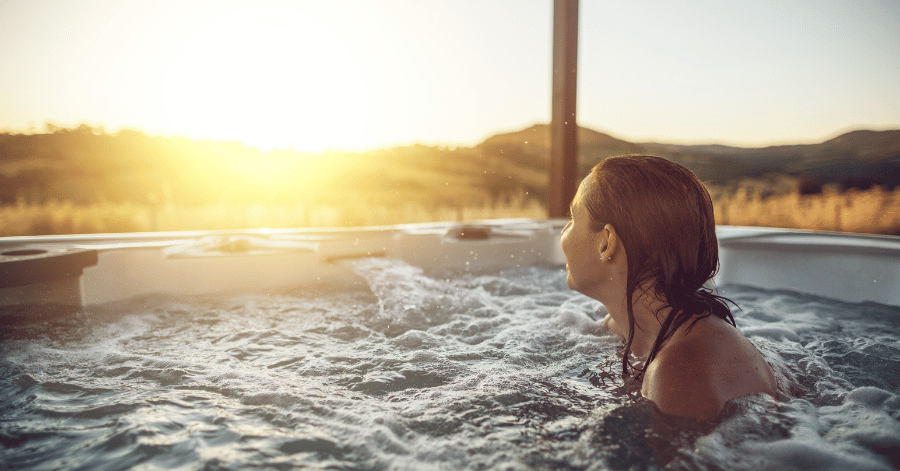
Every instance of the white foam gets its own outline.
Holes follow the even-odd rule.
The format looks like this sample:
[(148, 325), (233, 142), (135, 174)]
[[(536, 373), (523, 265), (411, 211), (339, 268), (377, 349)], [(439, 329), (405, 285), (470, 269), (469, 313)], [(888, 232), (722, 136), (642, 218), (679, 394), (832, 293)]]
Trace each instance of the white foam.
[(850, 401), (863, 405), (871, 407), (878, 407), (896, 395), (879, 388), (873, 387), (861, 387), (850, 392), (847, 398)]
[(761, 337), (776, 341), (789, 340), (795, 342), (799, 342), (799, 336), (796, 331), (795, 331), (782, 325), (770, 325), (754, 327), (748, 327), (741, 329), (744, 334), (749, 337)]
[[(275, 465), (352, 467), (347, 458), (359, 467), (394, 469), (488, 469), (603, 468), (611, 455), (647, 450), (647, 432), (657, 417), (643, 402), (622, 392), (617, 339), (605, 334), (594, 319), (602, 319), (600, 303), (566, 289), (563, 270), (527, 269), (510, 273), (434, 277), (396, 260), (374, 259), (349, 262), (369, 283), (371, 292), (331, 293), (322, 298), (250, 296), (151, 303), (147, 299), (84, 328), (83, 334), (8, 343), (2, 371), (24, 371), (37, 382), (104, 385), (103, 405), (125, 403), (141, 413), (124, 411), (103, 418), (111, 429), (123, 423), (176, 450), (183, 450), (214, 468), (216, 456), (231, 456), (222, 463), (235, 467)], [(890, 453), (900, 451), (900, 399), (888, 386), (877, 388), (853, 375), (853, 359), (840, 363), (848, 352), (879, 360), (893, 351), (846, 339), (856, 324), (839, 316), (848, 306), (781, 292), (769, 293), (748, 289), (735, 295), (747, 312), (734, 312), (739, 325), (773, 366), (784, 398), (777, 400), (764, 395), (741, 398), (728, 405), (728, 416), (713, 430), (681, 448), (683, 467), (718, 469), (891, 469)], [(93, 412), (97, 399), (84, 389), (56, 394), (73, 429), (109, 431), (78, 420), (79, 406)], [(21, 427), (41, 435), (47, 422), (39, 416)], [(95, 437), (64, 451), (84, 457), (78, 446), (103, 442)], [(687, 442), (686, 437), (670, 430), (661, 438)], [(164, 415), (169, 403), (184, 413)], [(897, 345), (896, 337), (887, 337), (883, 345)]]

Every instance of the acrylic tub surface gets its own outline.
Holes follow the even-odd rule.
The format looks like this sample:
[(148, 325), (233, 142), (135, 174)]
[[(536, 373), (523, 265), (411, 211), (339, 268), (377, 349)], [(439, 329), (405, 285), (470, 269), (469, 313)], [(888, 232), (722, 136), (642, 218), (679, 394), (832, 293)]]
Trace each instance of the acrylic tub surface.
[[(307, 285), (349, 283), (356, 277), (336, 262), (343, 259), (373, 256), (396, 258), (424, 268), (449, 267), (507, 267), (565, 263), (558, 239), (565, 220), (492, 220), (463, 225), (452, 223), (416, 224), (375, 228), (320, 230), (266, 230), (227, 232), (190, 232), (79, 236), (0, 238), (0, 251), (45, 250), (96, 250), (97, 265), (87, 266), (75, 285), (0, 286), (0, 306), (34, 302), (43, 295), (46, 302), (66, 304), (97, 304), (152, 293), (195, 294), (241, 291), (254, 292)], [(848, 301), (869, 301), (900, 306), (900, 238), (894, 237), (718, 226), (721, 265), (716, 284), (739, 284), (771, 289), (789, 289)]]
[(900, 305), (900, 241), (898, 237), (756, 228), (718, 227), (721, 269), (716, 279), (718, 284), (740, 284), (769, 289), (785, 289), (809, 293), (849, 302), (871, 301), (885, 304)]

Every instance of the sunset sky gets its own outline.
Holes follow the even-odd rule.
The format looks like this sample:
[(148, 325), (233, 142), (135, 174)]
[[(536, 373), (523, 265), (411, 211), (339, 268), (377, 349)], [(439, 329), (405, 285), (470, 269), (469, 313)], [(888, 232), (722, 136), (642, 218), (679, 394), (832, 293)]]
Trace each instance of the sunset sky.
[[(154, 134), (241, 141), (267, 149), (291, 147), (298, 150), (365, 149), (411, 143), (472, 146), (489, 135), (550, 120), (552, 0), (176, 1), (0, 1), (0, 131), (42, 132), (47, 122), (72, 128), (83, 122), (113, 132), (126, 127)], [(900, 2), (895, 0), (743, 1), (660, 1), (582, 0), (580, 18), (578, 123), (626, 140), (683, 143), (719, 143), (750, 146), (821, 141), (851, 129), (900, 129)]]

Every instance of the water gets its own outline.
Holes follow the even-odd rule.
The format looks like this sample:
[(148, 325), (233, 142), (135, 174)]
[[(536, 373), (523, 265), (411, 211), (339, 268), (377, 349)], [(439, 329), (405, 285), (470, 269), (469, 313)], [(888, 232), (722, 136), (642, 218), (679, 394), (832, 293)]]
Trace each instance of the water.
[(346, 262), (365, 282), (345, 290), (309, 289), (265, 295), (202, 297), (150, 296), (93, 308), (58, 320), (4, 329), (0, 348), (0, 469), (399, 469), (403, 470), (612, 469), (894, 469), (900, 467), (900, 346), (896, 326), (900, 308), (871, 304), (847, 304), (795, 293), (765, 291), (735, 286), (723, 290), (744, 309), (735, 315), (739, 326), (760, 348), (775, 369), (785, 397), (781, 401), (762, 395), (733, 400), (714, 422), (668, 419), (624, 385), (618, 375), (621, 341), (597, 329), (592, 319), (600, 304), (568, 290), (561, 267), (534, 267), (483, 273), (454, 272), (427, 273), (396, 260), (368, 259)]

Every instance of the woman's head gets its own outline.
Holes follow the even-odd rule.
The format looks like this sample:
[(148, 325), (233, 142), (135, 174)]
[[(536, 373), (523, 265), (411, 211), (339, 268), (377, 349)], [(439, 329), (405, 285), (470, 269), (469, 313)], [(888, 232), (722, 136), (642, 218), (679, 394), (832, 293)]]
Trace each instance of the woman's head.
[(589, 216), (590, 231), (598, 233), (612, 227), (627, 258), (625, 297), (629, 323), (623, 371), (627, 373), (627, 357), (634, 335), (633, 305), (644, 290), (672, 309), (666, 319), (661, 319), (662, 327), (645, 365), (652, 361), (664, 341), (686, 322), (713, 315), (733, 322), (730, 312), (720, 297), (712, 295), (703, 285), (716, 273), (719, 261), (712, 202), (706, 188), (691, 171), (678, 164), (658, 157), (637, 155), (608, 158), (595, 166), (580, 188), (577, 198)]
[(628, 260), (628, 284), (634, 287), (650, 287), (666, 300), (678, 297), (683, 291), (696, 291), (715, 274), (719, 262), (712, 203), (706, 189), (692, 172), (679, 164), (658, 157), (629, 155), (606, 159), (594, 167), (591, 173), (589, 191), (583, 192), (582, 201), (590, 216), (592, 229), (597, 233), (607, 224), (614, 227), (624, 247)]

